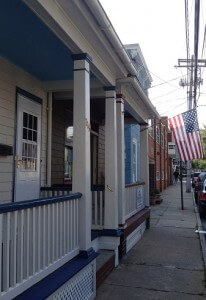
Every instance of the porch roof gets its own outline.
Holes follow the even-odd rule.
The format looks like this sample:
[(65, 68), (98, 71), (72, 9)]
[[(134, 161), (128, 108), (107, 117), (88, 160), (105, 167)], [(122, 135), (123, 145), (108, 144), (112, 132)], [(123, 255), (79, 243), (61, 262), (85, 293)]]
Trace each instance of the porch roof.
[(0, 0), (0, 56), (1, 56), (7, 59), (41, 80), (58, 80), (73, 79), (73, 62), (71, 58), (71, 52), (55, 34), (34, 14), (30, 8), (21, 1), (10, 0), (12, 1), (4, 0)]

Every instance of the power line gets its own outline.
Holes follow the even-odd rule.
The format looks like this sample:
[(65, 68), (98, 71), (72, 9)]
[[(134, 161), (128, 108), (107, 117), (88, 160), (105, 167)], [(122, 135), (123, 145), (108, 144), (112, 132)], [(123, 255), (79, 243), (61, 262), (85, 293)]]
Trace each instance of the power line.
[(155, 105), (161, 104), (174, 101), (180, 100), (187, 99), (187, 97), (183, 97), (179, 98), (173, 99), (168, 100), (155, 103)]
[(157, 99), (161, 97), (163, 97), (169, 94), (176, 92), (176, 91), (181, 89), (181, 87), (177, 88), (176, 89), (165, 94), (163, 94), (159, 96), (152, 99), (149, 99), (152, 101)]
[[(170, 83), (170, 80), (168, 81), (165, 80), (160, 77), (147, 68), (148, 72), (150, 73), (162, 81), (163, 81), (163, 85), (164, 83), (167, 84), (171, 85), (171, 86), (176, 88), (176, 86)], [(135, 63), (140, 67), (142, 68), (143, 67), (144, 69), (144, 66), (140, 64), (140, 63), (136, 61)]]
[(187, 74), (180, 76), (167, 81), (161, 83), (150, 87), (150, 89), (161, 85), (166, 84), (172, 81), (174, 81), (180, 78), (187, 76)]
[(187, 103), (187, 100), (182, 103), (178, 105), (173, 107), (174, 106), (170, 107), (170, 109), (160, 114), (162, 115), (167, 113), (171, 111), (171, 109), (174, 109)]

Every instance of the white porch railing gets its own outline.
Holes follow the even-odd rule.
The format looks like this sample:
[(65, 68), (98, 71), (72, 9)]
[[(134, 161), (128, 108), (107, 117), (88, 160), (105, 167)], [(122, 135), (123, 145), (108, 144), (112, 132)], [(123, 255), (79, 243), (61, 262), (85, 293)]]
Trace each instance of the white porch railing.
[(92, 229), (103, 229), (104, 221), (104, 187), (100, 186), (93, 186), (92, 189)]
[(125, 218), (126, 220), (141, 210), (145, 207), (144, 192), (144, 185), (137, 183), (133, 183), (135, 184), (130, 184), (125, 186)]
[(70, 260), (79, 253), (78, 236), (78, 205), (81, 194), (77, 193), (72, 195), (38, 200), (25, 201), (4, 205), (0, 205), (0, 289), (0, 299), (12, 299), (51, 273)]

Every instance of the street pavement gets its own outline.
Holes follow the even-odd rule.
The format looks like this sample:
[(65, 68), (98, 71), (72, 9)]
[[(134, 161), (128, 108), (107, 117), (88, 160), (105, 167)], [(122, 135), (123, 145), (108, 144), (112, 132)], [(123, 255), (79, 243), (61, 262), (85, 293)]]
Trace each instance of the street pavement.
[(163, 202), (159, 205), (152, 206), (151, 213), (151, 226), (149, 230), (146, 230), (143, 237), (121, 262), (121, 263), (106, 279), (97, 291), (97, 295), (96, 299), (100, 300), (113, 299), (111, 300), (132, 299), (189, 299), (206, 299), (206, 294), (203, 259), (200, 244), (199, 235), (195, 232), (197, 224), (192, 198), (192, 194), (184, 193), (184, 203), (185, 209), (181, 211), (180, 188), (179, 182), (177, 186), (171, 186), (162, 193)]

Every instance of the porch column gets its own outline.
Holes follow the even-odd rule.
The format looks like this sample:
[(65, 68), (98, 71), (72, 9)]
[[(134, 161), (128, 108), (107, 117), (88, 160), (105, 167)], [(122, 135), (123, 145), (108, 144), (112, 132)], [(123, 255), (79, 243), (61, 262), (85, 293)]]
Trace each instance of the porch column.
[(143, 125), (140, 128), (140, 179), (145, 182), (144, 194), (145, 200), (145, 205), (148, 206), (149, 206), (149, 168), (148, 149), (148, 131), (147, 126)]
[(118, 220), (119, 224), (124, 225), (125, 223), (125, 150), (124, 129), (124, 99), (123, 99), (121, 94), (117, 95), (116, 103), (116, 107), (117, 111), (116, 110), (117, 116), (117, 156), (118, 186), (118, 212), (119, 216)]
[(90, 65), (89, 63), (90, 59), (86, 53), (72, 55), (74, 62), (74, 81), (73, 104), (73, 131), (74, 129), (73, 138), (73, 166), (72, 189), (73, 192), (82, 192), (82, 197), (79, 202), (79, 245), (81, 250), (86, 253), (91, 246), (91, 175), (90, 152)]
[(106, 94), (105, 101), (105, 162), (105, 202), (104, 227), (108, 234), (114, 235), (118, 227), (118, 219), (117, 184), (117, 141), (116, 118), (116, 96), (115, 87), (111, 86), (109, 87), (105, 87)]
[(47, 178), (46, 183), (47, 181), (47, 186), (50, 187), (51, 185), (51, 168), (52, 150), (52, 102), (53, 96), (52, 92), (49, 92), (48, 95), (48, 101), (47, 105), (48, 115), (47, 113), (48, 120), (47, 125), (48, 123), (47, 143)]

